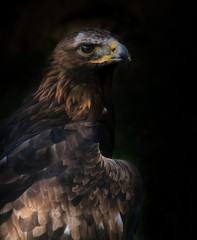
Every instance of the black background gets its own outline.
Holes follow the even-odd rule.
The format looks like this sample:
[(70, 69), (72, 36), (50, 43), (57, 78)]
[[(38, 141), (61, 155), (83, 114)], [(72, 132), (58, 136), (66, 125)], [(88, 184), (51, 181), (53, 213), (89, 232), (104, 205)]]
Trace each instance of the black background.
[(116, 136), (116, 143), (114, 157), (126, 159), (134, 163), (139, 169), (143, 178), (144, 190), (143, 211), (137, 236), (137, 240), (194, 239), (196, 224), (195, 200), (194, 195), (196, 191), (196, 132), (197, 128), (196, 109), (196, 50), (195, 27), (196, 10), (191, 1), (160, 0), (162, 1), (128, 0), (115, 1), (100, 0), (96, 1), (88, 0), (42, 0), (29, 1), (10, 1), (1, 6), (1, 57), (0, 102), (0, 119), (4, 119), (23, 103), (37, 87), (42, 77), (48, 56), (61, 39), (72, 32), (85, 27), (100, 27), (118, 34), (131, 53), (132, 63), (128, 70), (123, 67), (116, 70), (113, 93), (117, 117)]

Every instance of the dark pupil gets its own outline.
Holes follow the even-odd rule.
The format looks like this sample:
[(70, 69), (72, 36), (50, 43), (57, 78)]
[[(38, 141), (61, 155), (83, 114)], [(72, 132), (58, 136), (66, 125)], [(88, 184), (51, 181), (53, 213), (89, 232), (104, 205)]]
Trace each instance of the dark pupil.
[(92, 45), (82, 45), (81, 48), (84, 53), (90, 53), (94, 50), (94, 46)]

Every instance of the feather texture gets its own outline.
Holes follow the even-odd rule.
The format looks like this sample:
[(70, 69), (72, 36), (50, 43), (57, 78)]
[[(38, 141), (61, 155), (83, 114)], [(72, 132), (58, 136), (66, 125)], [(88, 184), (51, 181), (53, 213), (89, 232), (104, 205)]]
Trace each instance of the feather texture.
[[(128, 240), (134, 237), (139, 217), (141, 202), (141, 180), (135, 167), (124, 161), (112, 159), (114, 131), (114, 114), (110, 94), (111, 78), (115, 65), (111, 59), (109, 63), (96, 64), (89, 60), (101, 57), (110, 51), (110, 42), (118, 41), (116, 37), (108, 32), (95, 29), (89, 29), (72, 35), (61, 42), (54, 51), (49, 61), (46, 73), (40, 86), (32, 98), (0, 125), (1, 152), (0, 159), (0, 240), (12, 239), (37, 240), (51, 239), (78, 240)], [(87, 41), (96, 46), (100, 50), (94, 52), (90, 57), (80, 53), (78, 46)]]

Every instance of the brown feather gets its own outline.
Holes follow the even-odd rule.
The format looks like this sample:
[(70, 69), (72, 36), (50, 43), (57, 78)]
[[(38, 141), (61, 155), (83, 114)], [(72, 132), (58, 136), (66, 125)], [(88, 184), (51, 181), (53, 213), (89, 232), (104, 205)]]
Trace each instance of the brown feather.
[[(124, 161), (111, 159), (113, 147), (114, 125), (114, 116), (110, 93), (112, 76), (115, 65), (111, 62), (104, 62), (100, 65), (91, 61), (98, 58), (97, 49), (100, 49), (99, 54), (110, 56), (111, 40), (116, 46), (118, 40), (112, 33), (95, 29), (90, 29), (75, 34), (64, 40), (57, 46), (49, 60), (45, 74), (39, 87), (31, 99), (12, 115), (4, 126), (2, 138), (3, 150), (0, 168), (0, 192), (1, 196), (0, 203), (0, 239), (5, 240), (9, 239), (24, 240), (44, 239), (87, 240), (131, 240), (135, 233), (139, 216), (141, 187), (140, 178), (135, 168)], [(93, 41), (96, 45), (95, 52), (87, 57), (80, 52), (80, 47), (83, 42)]]

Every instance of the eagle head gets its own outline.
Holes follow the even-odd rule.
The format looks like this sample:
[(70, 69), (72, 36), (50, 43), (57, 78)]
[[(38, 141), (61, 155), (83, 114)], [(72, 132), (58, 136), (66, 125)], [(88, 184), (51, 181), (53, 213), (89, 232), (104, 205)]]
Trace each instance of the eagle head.
[(111, 33), (107, 31), (98, 29), (86, 29), (79, 32), (73, 34), (59, 43), (56, 50), (63, 51), (66, 65), (67, 64), (71, 63), (74, 67), (85, 66), (85, 65), (89, 68), (102, 66), (114, 63), (125, 62), (130, 62), (130, 55), (127, 49), (124, 45), (119, 42), (118, 37)]
[[(59, 104), (64, 104), (67, 115), (73, 120), (82, 120), (87, 119), (92, 120), (96, 120), (103, 110), (109, 108), (110, 103), (109, 94), (111, 86), (111, 78), (108, 77), (112, 75), (115, 66), (119, 63), (123, 62), (128, 63), (130, 60), (130, 55), (126, 47), (120, 43), (117, 37), (113, 34), (107, 31), (98, 29), (86, 29), (76, 32), (62, 40), (57, 46), (53, 52), (47, 66), (46, 73), (36, 94), (40, 102), (44, 99), (53, 99), (51, 107), (55, 104), (55, 100)], [(105, 106), (106, 103), (109, 106)]]

